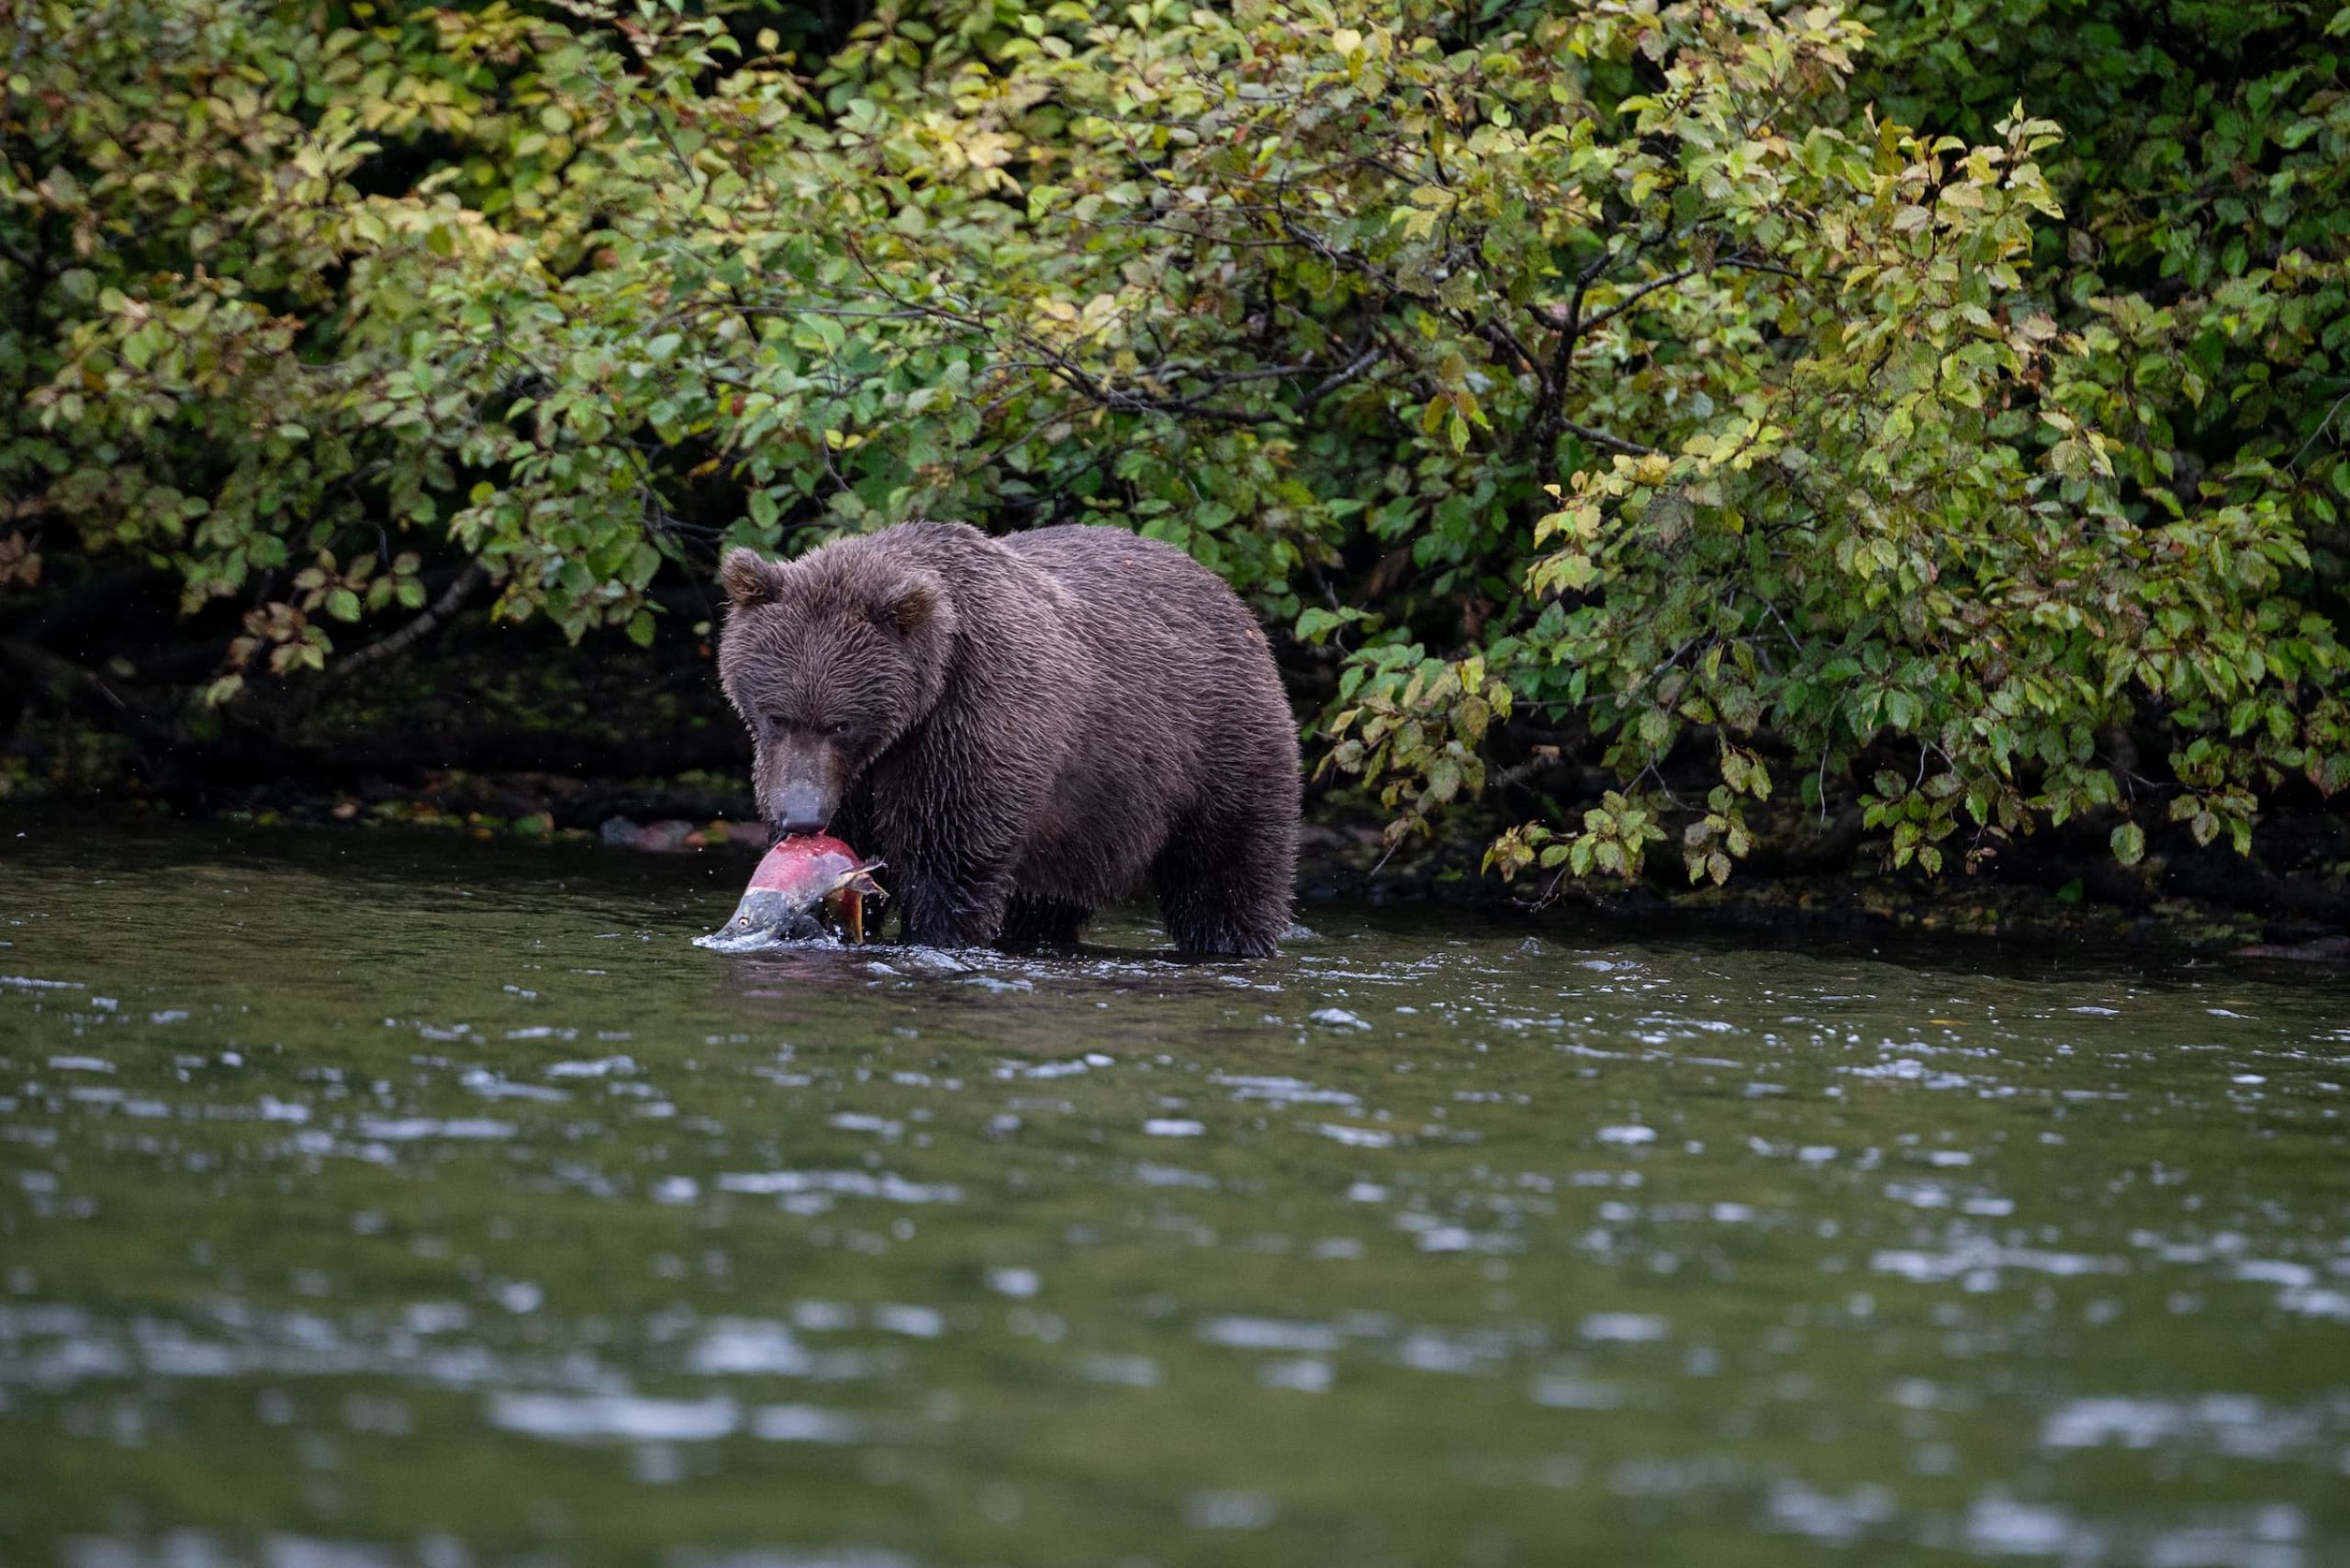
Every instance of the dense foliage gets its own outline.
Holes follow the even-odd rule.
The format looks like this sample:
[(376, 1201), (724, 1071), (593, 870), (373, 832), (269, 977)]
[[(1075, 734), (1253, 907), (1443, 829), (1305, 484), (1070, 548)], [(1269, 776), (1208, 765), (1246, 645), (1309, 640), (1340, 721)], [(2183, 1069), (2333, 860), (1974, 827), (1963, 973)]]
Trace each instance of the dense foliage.
[(228, 0), (17, 0), (0, 140), (0, 366), (14, 413), (0, 446), (0, 611), (129, 559), (169, 566), (190, 613), (239, 619), (189, 702), (234, 715), (341, 661), (407, 652), (486, 586), (497, 614), (653, 643), (668, 610), (660, 590), (736, 541), (780, 549), (914, 515), (1119, 522), (1183, 544), (1288, 629), (1325, 769), (1377, 791), (1402, 834), (1481, 791), (1533, 818), (1494, 845), (1501, 869), (1637, 877), (1655, 845), (1716, 882), (1758, 843), (1857, 814), (1891, 867), (1969, 864), (2038, 824), (2087, 819), (2131, 862), (2164, 823), (2245, 846), (2264, 801), (2350, 783), (2341, 622), (2350, 319), (2350, 7), (2072, 0), (1796, 6), (1694, 0), (1237, 0), (1214, 6), (912, 0), (875, 7)]

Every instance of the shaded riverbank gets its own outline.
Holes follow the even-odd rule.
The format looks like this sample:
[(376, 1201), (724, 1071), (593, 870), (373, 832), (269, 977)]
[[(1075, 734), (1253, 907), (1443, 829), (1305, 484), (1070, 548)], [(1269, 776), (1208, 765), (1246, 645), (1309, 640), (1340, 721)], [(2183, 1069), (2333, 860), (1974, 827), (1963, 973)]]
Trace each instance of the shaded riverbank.
[[(1728, 931), (1750, 941), (1794, 932), (1821, 940), (1911, 931), (2058, 942), (2061, 947), (2232, 952), (2255, 945), (2309, 961), (2342, 965), (2350, 920), (2342, 889), (2350, 861), (2350, 822), (2325, 813), (2279, 823), (2277, 836), (2302, 846), (2294, 875), (2217, 847), (2154, 857), (2142, 868), (2121, 868), (2088, 846), (2015, 858), (1994, 875), (1886, 875), (1857, 841), (1811, 865), (1747, 868), (1721, 890), (1657, 874), (1638, 884), (1569, 884), (1547, 905), (1531, 879), (1509, 884), (1482, 870), (1483, 840), (1475, 831), (1390, 849), (1374, 811), (1326, 793), (1313, 801), (1301, 835), (1300, 908), (1335, 902), (1473, 911), (1539, 934), (1561, 919), (1628, 920), (1661, 935)], [(521, 845), (600, 846), (617, 853), (714, 855), (738, 877), (769, 838), (739, 777), (719, 770), (667, 778), (596, 779), (553, 774), (433, 770), (327, 790), (285, 778), (210, 801), (207, 813), (189, 823), (168, 801), (0, 801), (0, 836), (39, 838), (181, 828), (224, 833), (277, 830)]]

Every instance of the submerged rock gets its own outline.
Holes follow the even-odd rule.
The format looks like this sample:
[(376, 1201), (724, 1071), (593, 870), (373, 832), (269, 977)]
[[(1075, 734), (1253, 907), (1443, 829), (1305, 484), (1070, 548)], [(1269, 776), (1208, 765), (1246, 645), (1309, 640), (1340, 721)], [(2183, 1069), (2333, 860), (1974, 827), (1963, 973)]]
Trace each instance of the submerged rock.
[(767, 830), (762, 825), (716, 820), (706, 823), (665, 819), (642, 824), (623, 815), (605, 819), (599, 829), (600, 841), (608, 846), (655, 853), (686, 853), (721, 845), (750, 845), (764, 837)]
[(2350, 962), (2350, 936), (2333, 935), (2288, 945), (2256, 944), (2235, 949), (2233, 955), (2239, 957), (2306, 962)]

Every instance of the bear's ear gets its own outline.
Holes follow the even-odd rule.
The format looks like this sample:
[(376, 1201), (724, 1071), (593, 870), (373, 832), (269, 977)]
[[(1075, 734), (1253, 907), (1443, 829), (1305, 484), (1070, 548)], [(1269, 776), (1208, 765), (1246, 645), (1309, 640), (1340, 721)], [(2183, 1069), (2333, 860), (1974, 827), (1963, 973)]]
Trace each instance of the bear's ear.
[(945, 622), (948, 615), (943, 583), (927, 573), (902, 579), (878, 598), (868, 611), (869, 618), (878, 625), (899, 635), (908, 636), (926, 626)]
[(728, 552), (722, 562), (720, 577), (732, 604), (738, 609), (746, 609), (774, 601), (779, 595), (778, 571), (776, 564), (767, 561), (748, 547), (737, 547)]

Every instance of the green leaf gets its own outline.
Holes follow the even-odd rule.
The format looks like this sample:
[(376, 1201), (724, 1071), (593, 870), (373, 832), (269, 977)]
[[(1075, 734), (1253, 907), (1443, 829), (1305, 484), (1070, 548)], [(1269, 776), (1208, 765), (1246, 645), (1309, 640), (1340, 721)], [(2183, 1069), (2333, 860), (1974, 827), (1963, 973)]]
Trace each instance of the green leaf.
[(1334, 611), (1318, 607), (1309, 607), (1300, 613), (1293, 633), (1301, 640), (1316, 644), (1323, 642), (1330, 633), (1343, 623), (1343, 617)]

